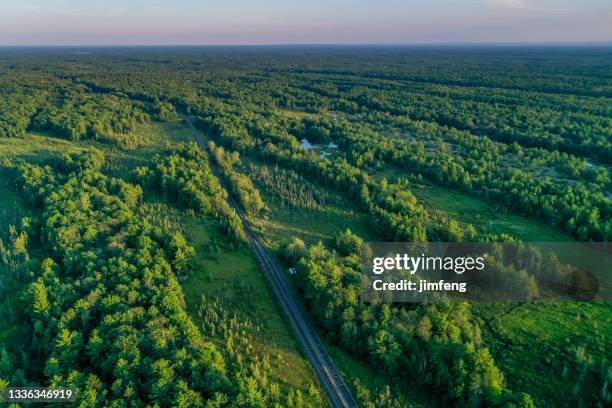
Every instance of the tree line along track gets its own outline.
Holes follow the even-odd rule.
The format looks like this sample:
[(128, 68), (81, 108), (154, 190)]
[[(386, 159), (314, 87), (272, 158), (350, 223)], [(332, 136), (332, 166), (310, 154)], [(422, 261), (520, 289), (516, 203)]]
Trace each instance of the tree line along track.
[[(295, 291), (288, 281), (287, 277), (282, 268), (258, 236), (253, 231), (248, 220), (230, 193), (227, 201), (239, 216), (252, 249), (270, 286), (281, 308), (285, 314), (307, 358), (312, 366), (330, 401), (333, 408), (357, 408), (359, 405), (330, 356), (325, 346), (315, 330), (304, 307), (298, 299)], [(182, 116), (189, 126), (198, 146), (206, 152), (205, 140), (187, 116)], [(215, 163), (210, 159), (211, 169), (223, 187), (227, 189)]]

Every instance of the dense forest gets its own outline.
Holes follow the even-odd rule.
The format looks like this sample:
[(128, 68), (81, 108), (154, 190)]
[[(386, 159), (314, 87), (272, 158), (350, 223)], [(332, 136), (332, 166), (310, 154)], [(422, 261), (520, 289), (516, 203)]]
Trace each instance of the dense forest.
[[(359, 298), (362, 280), (358, 250), (367, 241), (427, 242), (612, 241), (612, 49), (605, 47), (323, 47), (103, 48), (84, 49), (0, 49), (0, 186), (7, 192), (0, 203), (0, 309), (8, 317), (0, 329), (0, 386), (64, 386), (76, 389), (79, 406), (317, 407), (330, 405), (274, 302), (249, 247), (248, 231), (232, 204), (234, 200), (257, 233), (287, 269), (293, 286), (362, 407), (605, 407), (612, 403), (612, 308), (604, 301), (545, 303), (539, 297), (551, 276), (567, 279), (560, 261), (551, 261), (544, 277), (501, 262), (493, 269), (523, 292), (527, 303), (481, 304), (451, 301), (428, 304), (365, 303)], [(195, 144), (194, 131), (206, 140)]]

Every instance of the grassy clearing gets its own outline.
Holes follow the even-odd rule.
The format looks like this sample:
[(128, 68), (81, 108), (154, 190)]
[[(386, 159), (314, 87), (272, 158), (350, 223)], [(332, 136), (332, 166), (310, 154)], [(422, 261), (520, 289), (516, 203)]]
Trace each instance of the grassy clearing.
[[(554, 407), (573, 406), (567, 396), (596, 394), (602, 390), (593, 387), (594, 371), (599, 370), (600, 364), (612, 355), (612, 341), (609, 335), (612, 331), (612, 318), (610, 304), (562, 302), (558, 303), (526, 304), (476, 304), (473, 309), (483, 322), (484, 332), (484, 340), (491, 350), (498, 365), (504, 373), (509, 387), (530, 393), (541, 406)], [(557, 373), (547, 377), (547, 381), (542, 381), (543, 373)]]
[[(349, 228), (367, 241), (379, 241), (380, 239), (373, 230), (369, 217), (354, 204), (337, 192), (326, 187), (316, 186), (326, 198), (325, 204), (312, 208), (302, 206), (298, 207), (282, 203), (280, 199), (262, 183), (255, 182), (267, 207), (267, 212), (252, 220), (254, 225), (260, 229), (261, 235), (273, 249), (295, 236), (301, 238), (305, 243), (310, 244), (320, 241), (330, 241), (339, 233)], [(266, 166), (252, 157), (242, 157), (242, 162), (258, 166)]]
[(59, 139), (40, 133), (31, 133), (25, 138), (0, 138), (0, 158), (12, 160), (18, 158), (32, 162), (38, 162), (66, 153), (76, 153), (83, 150), (82, 146), (66, 140)]
[(138, 139), (143, 141), (142, 145), (133, 149), (123, 149), (106, 145), (102, 145), (89, 142), (90, 145), (94, 145), (104, 149), (113, 175), (119, 176), (127, 174), (137, 167), (147, 165), (154, 156), (168, 151), (173, 144), (184, 142), (192, 142), (193, 140), (188, 128), (180, 121), (174, 122), (153, 122), (141, 125), (135, 132)]
[(413, 193), (428, 205), (435, 209), (442, 209), (452, 217), (464, 222), (474, 224), (478, 229), (495, 234), (506, 233), (527, 242), (564, 242), (573, 240), (570, 236), (563, 233), (554, 227), (536, 220), (509, 214), (505, 214), (498, 208), (480, 199), (468, 196), (452, 190), (437, 186), (418, 184), (414, 184)]
[(293, 110), (289, 109), (279, 108), (277, 111), (281, 114), (287, 117), (295, 119), (311, 118), (315, 118), (320, 116), (319, 115), (300, 110)]
[(297, 211), (291, 208), (281, 206), (278, 201), (264, 192), (263, 197), (270, 210), (269, 214), (264, 218), (257, 219), (257, 225), (261, 228), (263, 236), (274, 245), (284, 242), (295, 236), (301, 238), (308, 244), (320, 241), (328, 241), (332, 239), (339, 233), (349, 228), (354, 232), (370, 241), (377, 241), (376, 235), (372, 232), (368, 216), (354, 209), (344, 208), (334, 205), (327, 205), (321, 209), (312, 209), (304, 208)]
[(135, 138), (142, 141), (141, 145), (135, 148), (128, 149), (110, 144), (87, 140), (75, 142), (57, 137), (49, 132), (31, 132), (24, 138), (0, 138), (0, 160), (5, 158), (11, 160), (18, 158), (30, 162), (41, 162), (65, 154), (78, 153), (88, 148), (94, 147), (103, 150), (107, 159), (108, 166), (112, 171), (112, 175), (120, 176), (126, 174), (134, 168), (141, 165), (146, 165), (156, 154), (160, 154), (168, 150), (173, 144), (193, 141), (188, 128), (180, 121), (174, 122), (153, 122), (140, 125), (134, 132)]
[[(411, 192), (430, 210), (443, 211), (453, 218), (459, 221), (472, 224), (480, 231), (496, 234), (505, 233), (520, 239), (525, 242), (563, 242), (574, 241), (574, 239), (557, 228), (534, 218), (528, 218), (513, 214), (509, 214), (504, 208), (474, 196), (448, 188), (436, 185), (428, 181), (411, 177)], [(401, 169), (389, 168), (384, 171), (378, 172), (374, 175), (380, 178), (384, 177), (391, 181), (400, 176), (405, 176)]]
[(5, 158), (10, 160), (18, 158), (31, 162), (39, 162), (68, 153), (77, 153), (89, 148), (94, 147), (104, 150), (109, 162), (109, 166), (117, 173), (147, 162), (155, 155), (166, 151), (172, 143), (189, 142), (193, 140), (187, 127), (178, 122), (153, 122), (139, 126), (134, 133), (136, 138), (143, 141), (142, 145), (136, 148), (130, 149), (121, 148), (113, 145), (87, 140), (75, 142), (59, 138), (50, 133), (36, 132), (29, 133), (25, 138), (0, 138), (0, 160)]

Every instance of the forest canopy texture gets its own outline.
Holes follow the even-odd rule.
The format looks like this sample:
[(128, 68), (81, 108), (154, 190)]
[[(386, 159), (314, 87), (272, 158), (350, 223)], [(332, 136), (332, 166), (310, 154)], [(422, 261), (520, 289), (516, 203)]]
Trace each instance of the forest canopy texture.
[(365, 303), (359, 298), (362, 282), (358, 252), (364, 242), (469, 242), (612, 241), (612, 49), (604, 47), (198, 47), (0, 49), (0, 285), (0, 388), (31, 386), (75, 388), (79, 407), (329, 407), (326, 395), (275, 302), (249, 245), (249, 234), (257, 234), (277, 258), (361, 407), (603, 407), (612, 405), (612, 308), (605, 301), (542, 303), (541, 293), (560, 290), (549, 282), (573, 279), (562, 258), (533, 252), (533, 263), (550, 265), (538, 274), (502, 258), (487, 265), (528, 302), (479, 304), (444, 301), (428, 304)]

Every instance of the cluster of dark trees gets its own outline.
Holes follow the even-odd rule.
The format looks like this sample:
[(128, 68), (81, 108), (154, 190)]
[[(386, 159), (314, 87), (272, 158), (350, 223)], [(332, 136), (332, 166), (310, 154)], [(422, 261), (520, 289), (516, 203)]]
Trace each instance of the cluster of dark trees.
[[(23, 292), (23, 287), (31, 281), (31, 268), (36, 265), (34, 259), (30, 258), (29, 237), (27, 231), (30, 225), (31, 219), (24, 216), (19, 229), (10, 224), (7, 229), (0, 234), (0, 310), (6, 322), (18, 321), (23, 315), (23, 311), (18, 307), (19, 303), (15, 302)], [(7, 342), (0, 340), (0, 390), (12, 384), (19, 386), (25, 384), (26, 378), (25, 370), (20, 365), (19, 359)], [(13, 333), (26, 335), (27, 331), (17, 327), (12, 327)], [(22, 356), (28, 356), (22, 351)]]
[(31, 120), (30, 127), (34, 130), (49, 131), (74, 141), (86, 138), (133, 147), (137, 142), (132, 140), (129, 135), (140, 124), (148, 122), (150, 116), (136, 106), (127, 98), (114, 95), (98, 94), (86, 94), (81, 92), (73, 91), (64, 94), (57, 100), (39, 107), (37, 112)]
[(356, 250), (360, 241), (348, 230), (337, 238), (338, 251), (343, 252), (345, 257), (319, 243), (312, 246), (296, 266), (298, 285), (310, 311), (327, 337), (332, 341), (355, 355), (361, 356), (386, 373), (425, 387), (440, 398), (440, 402), (448, 406), (492, 406), (523, 407), (534, 406), (530, 397), (523, 393), (516, 394), (504, 389), (503, 377), (486, 347), (482, 343), (480, 328), (471, 315), (469, 304), (444, 302), (402, 307), (386, 304), (368, 304), (358, 300), (362, 290), (363, 276), (359, 269), (361, 264)]
[[(140, 406), (149, 405), (182, 407), (263, 406), (250, 404), (250, 392), (260, 393), (257, 383), (246, 388), (238, 383), (215, 346), (205, 340), (186, 312), (181, 288), (177, 276), (188, 262), (193, 250), (179, 232), (170, 232), (151, 224), (138, 214), (137, 209), (142, 197), (142, 187), (103, 175), (104, 155), (94, 149), (79, 155), (68, 156), (54, 168), (25, 164), (18, 166), (25, 195), (40, 209), (40, 216), (30, 229), (52, 256), (43, 260), (27, 295), (27, 324), (30, 337), (23, 340), (28, 363), (22, 367), (32, 380), (53, 386), (71, 387), (78, 390), (78, 402), (84, 406), (96, 406), (110, 403), (117, 406)], [(189, 147), (182, 151), (188, 156)]]
[(152, 104), (150, 109), (151, 113), (156, 120), (161, 121), (173, 121), (178, 120), (179, 116), (174, 106), (170, 103), (157, 100)]
[(24, 137), (30, 124), (31, 117), (36, 113), (38, 107), (47, 100), (49, 94), (48, 83), (46, 78), (35, 75), (32, 75), (28, 72), (14, 73), (0, 70), (0, 137)]
[(210, 168), (207, 155), (198, 148), (195, 143), (179, 145), (167, 155), (155, 158), (153, 167), (140, 167), (135, 170), (135, 176), (138, 181), (147, 188), (153, 188), (161, 192), (174, 201), (203, 215), (213, 217), (219, 221), (220, 226), (232, 242), (238, 245), (246, 240), (242, 222), (227, 202), (228, 193), (220, 184)]
[(9, 94), (11, 95), (0, 95), (0, 137), (22, 137), (26, 134), (30, 121), (30, 119), (34, 112), (36, 105), (29, 96)]

